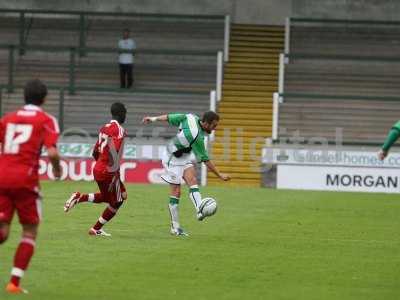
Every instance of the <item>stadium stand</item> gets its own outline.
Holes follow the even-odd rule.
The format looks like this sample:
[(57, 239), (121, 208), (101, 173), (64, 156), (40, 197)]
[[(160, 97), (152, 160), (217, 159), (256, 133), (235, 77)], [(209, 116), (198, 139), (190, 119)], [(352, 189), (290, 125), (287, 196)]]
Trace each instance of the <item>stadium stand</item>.
[[(159, 113), (173, 111), (201, 113), (209, 108), (209, 91), (215, 88), (217, 50), (223, 49), (224, 29), (223, 16), (198, 17), (154, 15), (92, 14), (84, 15), (44, 13), (40, 14), (25, 13), (23, 20), (25, 27), (23, 43), (19, 36), (20, 14), (7, 12), (0, 15), (0, 36), (5, 37), (1, 44), (0, 53), (0, 85), (6, 86), (9, 81), (9, 70), (10, 52), (6, 45), (26, 45), (25, 54), (19, 57), (18, 47), (13, 52), (14, 58), (12, 83), (17, 87), (15, 93), (9, 94), (3, 91), (3, 113), (22, 103), (22, 93), (20, 89), (29, 78), (42, 78), (52, 90), (48, 107), (56, 116), (60, 115), (59, 106), (60, 97), (59, 91), (62, 86), (73, 94), (65, 93), (63, 104), (64, 128), (80, 127), (96, 135), (99, 122), (108, 117), (108, 106), (113, 101), (123, 101), (131, 112), (127, 131), (133, 136), (140, 128), (139, 121), (144, 113)], [(118, 90), (119, 80), (116, 46), (124, 28), (130, 28), (138, 47), (135, 59), (135, 87), (128, 93), (122, 93)], [(151, 125), (144, 130), (143, 135), (151, 135), (152, 129)], [(173, 135), (173, 130), (168, 130), (160, 135), (167, 137)], [(72, 47), (78, 48), (73, 52), (68, 48)], [(86, 47), (78, 49), (79, 45)], [(85, 28), (81, 33), (80, 28)]]
[[(141, 126), (141, 121), (144, 115), (149, 114), (160, 114), (171, 111), (182, 112), (193, 112), (200, 115), (208, 109), (208, 94), (194, 93), (187, 94), (165, 93), (161, 94), (153, 93), (132, 93), (110, 92), (86, 91), (81, 91), (74, 95), (70, 95), (65, 92), (64, 98), (63, 123), (64, 129), (75, 128), (83, 129), (92, 135), (97, 135), (99, 124), (109, 121), (109, 107), (112, 102), (116, 101), (120, 101), (126, 104), (129, 113), (126, 126), (129, 136), (135, 136), (152, 137), (154, 130), (155, 137), (169, 137), (176, 133), (176, 128), (163, 126), (160, 132), (156, 125)], [(23, 92), (17, 89), (15, 93), (3, 93), (2, 98), (3, 112), (11, 111), (23, 104)], [(60, 116), (59, 104), (60, 98), (58, 90), (50, 90), (48, 100), (44, 108), (49, 112), (56, 116)]]
[[(81, 13), (66, 12), (54, 13), (49, 12), (39, 13), (32, 13), (26, 12), (22, 21), (25, 25), (24, 42), (28, 45), (79, 47), (80, 45), (91, 47), (115, 48), (124, 28), (129, 28), (133, 37), (140, 48), (149, 49), (211, 50), (216, 51), (222, 49), (224, 32), (223, 21), (223, 16), (208, 16), (204, 17), (194, 16), (180, 16), (133, 14)], [(19, 13), (15, 12), (0, 11), (0, 34), (2, 38), (1, 44), (15, 44), (20, 42), (19, 32), (21, 19)], [(81, 25), (83, 29), (81, 33), (80, 29)]]
[[(280, 132), (279, 136), (281, 140), (291, 139), (294, 140), (293, 135), (297, 130), (300, 136), (309, 141), (314, 138), (324, 138), (330, 142), (335, 142), (336, 138), (342, 136), (343, 143), (350, 144), (370, 144), (381, 143), (384, 139), (388, 129), (399, 119), (400, 113), (400, 105), (397, 101), (362, 99), (356, 100), (341, 98), (311, 99), (309, 97), (303, 98), (291, 98), (289, 95), (281, 105), (279, 118), (280, 128)], [(337, 129), (339, 135), (336, 136)]]
[(284, 102), (280, 105), (279, 122), (280, 133), (278, 138), (283, 139), (291, 137), (294, 131), (299, 131), (300, 136), (306, 139), (320, 137), (335, 142), (335, 128), (341, 128), (343, 135), (343, 142), (347, 144), (352, 143), (369, 144), (380, 143), (384, 138), (387, 129), (399, 118), (400, 104), (398, 96), (400, 92), (400, 61), (397, 48), (400, 44), (399, 27), (385, 26), (381, 23), (359, 26), (347, 23), (331, 25), (328, 20), (325, 26), (312, 24), (307, 26), (296, 24), (291, 29), (291, 53), (287, 56), (290, 62), (285, 67)]
[(400, 51), (400, 23), (396, 22), (380, 22), (358, 21), (330, 20), (324, 20), (302, 19), (292, 18), (290, 32), (290, 52), (293, 53), (336, 55), (376, 56), (385, 57), (390, 57), (397, 56)]
[(285, 93), (306, 93), (336, 95), (385, 96), (398, 96), (400, 89), (400, 59), (391, 61), (362, 59), (354, 57), (345, 60), (337, 59), (328, 59), (316, 56), (310, 59), (302, 59), (290, 58), (290, 62), (285, 69)]
[[(24, 102), (23, 94), (22, 90), (18, 89), (13, 93), (0, 92), (1, 98), (1, 109), (2, 113), (10, 112), (15, 110), (22, 106)], [(47, 100), (43, 107), (47, 112), (57, 117), (59, 116), (59, 90), (49, 90)]]

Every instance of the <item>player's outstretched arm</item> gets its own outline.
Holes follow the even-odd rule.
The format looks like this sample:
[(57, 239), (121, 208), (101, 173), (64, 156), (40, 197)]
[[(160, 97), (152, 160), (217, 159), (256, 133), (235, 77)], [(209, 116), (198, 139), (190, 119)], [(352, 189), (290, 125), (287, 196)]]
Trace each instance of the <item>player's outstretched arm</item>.
[(164, 114), (166, 115), (152, 116), (146, 116), (142, 119), (142, 123), (145, 124), (147, 124), (158, 121), (168, 121), (168, 115)]
[(209, 160), (204, 162), (209, 170), (214, 173), (217, 177), (224, 181), (226, 181), (230, 180), (230, 176), (228, 174), (220, 173), (213, 163)]
[(49, 159), (52, 165), (53, 169), (53, 173), (55, 177), (55, 178), (59, 179), (61, 177), (61, 173), (60, 158), (58, 151), (56, 147), (49, 147), (47, 150)]
[(382, 147), (382, 148), (378, 154), (378, 158), (381, 160), (384, 160), (387, 156), (391, 147), (397, 140), (400, 136), (400, 129), (397, 127), (400, 127), (400, 122), (397, 122), (394, 127), (390, 130)]

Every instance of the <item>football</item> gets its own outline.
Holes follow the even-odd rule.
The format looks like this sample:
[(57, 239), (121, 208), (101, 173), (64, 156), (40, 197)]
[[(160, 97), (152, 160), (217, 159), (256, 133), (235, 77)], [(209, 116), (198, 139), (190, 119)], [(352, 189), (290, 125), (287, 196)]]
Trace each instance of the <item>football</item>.
[(217, 209), (217, 202), (212, 198), (208, 197), (203, 199), (202, 208), (201, 212), (202, 212), (203, 215), (208, 217), (213, 215), (216, 213)]

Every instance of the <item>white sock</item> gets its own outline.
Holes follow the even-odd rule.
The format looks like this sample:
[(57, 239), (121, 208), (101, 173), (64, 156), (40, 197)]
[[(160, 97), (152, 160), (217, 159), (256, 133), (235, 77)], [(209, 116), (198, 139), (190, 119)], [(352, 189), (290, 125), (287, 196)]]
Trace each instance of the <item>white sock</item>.
[(196, 211), (198, 212), (200, 206), (202, 201), (202, 199), (201, 195), (199, 191), (198, 185), (192, 185), (194, 186), (190, 186), (189, 196), (192, 202), (195, 207)]
[(173, 228), (180, 228), (179, 217), (179, 209), (178, 211), (179, 198), (173, 197), (175, 196), (170, 196), (169, 207), (170, 214), (171, 220), (171, 224)]
[(93, 202), (95, 198), (95, 197), (93, 193), (89, 193), (88, 196), (88, 202)]

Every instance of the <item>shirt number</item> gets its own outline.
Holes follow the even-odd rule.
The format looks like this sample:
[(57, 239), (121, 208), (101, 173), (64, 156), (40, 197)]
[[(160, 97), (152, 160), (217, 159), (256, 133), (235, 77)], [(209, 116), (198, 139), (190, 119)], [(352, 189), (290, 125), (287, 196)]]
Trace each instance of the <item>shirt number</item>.
[(8, 123), (6, 128), (4, 148), (4, 153), (7, 154), (15, 154), (19, 153), (20, 147), (20, 145), (28, 141), (32, 135), (33, 127), (32, 125), (27, 125)]
[(108, 139), (108, 135), (104, 134), (105, 133), (100, 133), (99, 136), (99, 143), (100, 153), (103, 153), (104, 149), (107, 144)]

